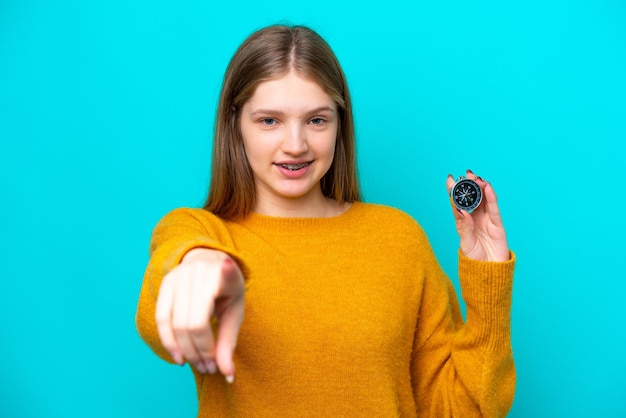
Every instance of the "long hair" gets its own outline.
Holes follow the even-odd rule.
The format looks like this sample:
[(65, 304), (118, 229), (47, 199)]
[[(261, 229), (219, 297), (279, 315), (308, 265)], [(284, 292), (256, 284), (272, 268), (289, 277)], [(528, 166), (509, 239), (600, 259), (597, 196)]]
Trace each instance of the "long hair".
[(262, 29), (249, 36), (238, 49), (229, 63), (224, 78), (218, 105), (214, 136), (210, 190), (203, 208), (225, 219), (243, 218), (251, 212), (255, 203), (255, 193), (254, 176), (246, 155), (240, 125), (241, 109), (252, 96), (257, 86), (262, 82), (277, 78), (293, 69), (301, 76), (317, 83), (336, 102), (339, 118), (337, 137), (332, 165), (320, 181), (323, 195), (342, 203), (360, 201), (360, 194), (356, 166), (355, 137), (351, 101), (345, 76), (336, 57), (328, 44), (315, 31), (303, 26), (274, 25)]

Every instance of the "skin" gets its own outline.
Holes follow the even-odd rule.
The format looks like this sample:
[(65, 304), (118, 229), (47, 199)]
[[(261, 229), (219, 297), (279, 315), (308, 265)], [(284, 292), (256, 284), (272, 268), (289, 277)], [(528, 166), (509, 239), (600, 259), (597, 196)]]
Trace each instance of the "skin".
[[(319, 85), (291, 71), (282, 77), (261, 83), (251, 98), (243, 107), (241, 117), (241, 129), (248, 158), (254, 174), (257, 197), (254, 211), (260, 214), (282, 217), (325, 217), (338, 216), (349, 208), (323, 196), (320, 185), (320, 180), (332, 164), (338, 122), (336, 105)], [(228, 382), (232, 382), (235, 374), (233, 356), (240, 327), (244, 317), (244, 278), (236, 263), (227, 255), (221, 252), (197, 247), (187, 253), (180, 264), (164, 277), (156, 305), (156, 323), (162, 343), (177, 363), (182, 364), (187, 361), (202, 373), (222, 373)], [(460, 242), (461, 252), (467, 257), (482, 261), (501, 262), (508, 260), (510, 255), (495, 192), (490, 184), (468, 170), (465, 177), (475, 180), (484, 192), (484, 202), (470, 214), (452, 207)], [(284, 175), (279, 166), (284, 163), (312, 162), (304, 174), (296, 177)], [(219, 320), (217, 340), (213, 334), (210, 321), (214, 315)], [(448, 193), (455, 182), (451, 175), (446, 182)]]

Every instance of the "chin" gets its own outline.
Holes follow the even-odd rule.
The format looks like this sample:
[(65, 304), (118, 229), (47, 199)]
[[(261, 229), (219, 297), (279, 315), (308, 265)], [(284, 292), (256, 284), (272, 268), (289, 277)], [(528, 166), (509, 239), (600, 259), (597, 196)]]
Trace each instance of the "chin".
[(276, 190), (276, 195), (282, 197), (286, 199), (294, 200), (307, 198), (315, 193), (315, 189), (304, 189), (290, 188), (288, 189), (280, 190)]

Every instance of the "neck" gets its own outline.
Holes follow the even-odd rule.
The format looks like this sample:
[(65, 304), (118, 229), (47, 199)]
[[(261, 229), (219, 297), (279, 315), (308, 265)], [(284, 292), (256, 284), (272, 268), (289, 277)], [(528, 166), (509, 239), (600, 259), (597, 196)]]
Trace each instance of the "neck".
[(346, 211), (351, 205), (347, 203), (342, 204), (332, 199), (325, 197), (321, 193), (308, 196), (303, 196), (298, 198), (288, 199), (274, 199), (268, 198), (262, 199), (258, 199), (255, 205), (254, 212), (263, 215), (276, 217), (293, 218), (326, 218), (340, 215)]

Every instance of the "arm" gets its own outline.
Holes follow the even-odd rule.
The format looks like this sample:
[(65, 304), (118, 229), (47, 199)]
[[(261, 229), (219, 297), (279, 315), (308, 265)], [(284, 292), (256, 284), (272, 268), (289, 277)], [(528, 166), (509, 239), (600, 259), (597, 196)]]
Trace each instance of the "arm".
[[(243, 265), (227, 230), (222, 221), (212, 215), (198, 210), (178, 209), (165, 216), (154, 229), (150, 248), (151, 256), (144, 278), (137, 309), (136, 322), (139, 334), (158, 356), (168, 361), (181, 364), (186, 358), (202, 372), (215, 371), (215, 359), (221, 371), (228, 376), (233, 375), (232, 353), (243, 314), (243, 275), (237, 264)], [(216, 347), (214, 346), (210, 318), (213, 314), (220, 319), (220, 330)]]
[[(467, 308), (467, 323), (463, 322), (454, 289), (434, 258), (432, 251), (428, 249), (431, 267), (425, 279), (420, 308), (418, 330), (416, 334), (412, 367), (416, 401), (424, 409), (423, 413), (428, 416), (486, 416), (491, 417), (504, 416), (512, 404), (515, 385), (515, 376), (510, 337), (510, 318), (513, 272), (515, 261), (509, 250), (494, 191), (491, 185), (468, 170), (467, 177), (475, 180), (483, 190), (485, 201), (472, 214), (452, 208), (460, 238), (459, 273), (463, 295)], [(450, 175), (447, 182), (448, 192), (454, 183)]]
[(459, 272), (463, 295), (467, 308), (467, 322), (463, 321), (453, 286), (437, 265), (430, 272), (424, 283), (412, 364), (412, 372), (416, 402), (424, 416), (441, 417), (504, 417), (512, 404), (515, 386), (515, 375), (510, 336), (510, 316), (512, 280), (515, 259), (500, 263), (474, 261), (459, 254)]

